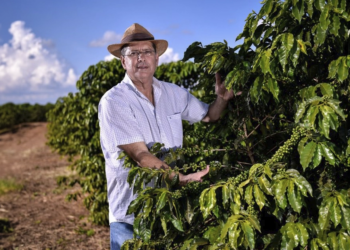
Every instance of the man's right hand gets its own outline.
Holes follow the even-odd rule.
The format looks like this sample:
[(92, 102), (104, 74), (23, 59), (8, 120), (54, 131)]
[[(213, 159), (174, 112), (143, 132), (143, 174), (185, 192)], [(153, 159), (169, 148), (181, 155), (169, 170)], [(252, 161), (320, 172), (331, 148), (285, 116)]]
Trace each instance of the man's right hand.
[(186, 175), (180, 174), (179, 177), (179, 184), (183, 186), (190, 182), (194, 181), (201, 182), (202, 182), (202, 177), (209, 173), (209, 165), (207, 165), (206, 169), (204, 169), (198, 172)]

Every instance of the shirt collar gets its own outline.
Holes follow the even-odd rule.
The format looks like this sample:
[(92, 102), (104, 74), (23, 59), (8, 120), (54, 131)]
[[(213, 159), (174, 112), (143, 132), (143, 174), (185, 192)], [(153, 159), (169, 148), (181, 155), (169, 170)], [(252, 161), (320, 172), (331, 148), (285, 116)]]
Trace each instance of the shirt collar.
[[(153, 81), (152, 85), (154, 89), (154, 93), (156, 97), (157, 95), (156, 100), (159, 95), (160, 97), (161, 89), (161, 85), (159, 80), (154, 77), (153, 76)], [(141, 95), (141, 92), (139, 91), (138, 90), (126, 72), (124, 77), (123, 82), (130, 85), (138, 95)]]

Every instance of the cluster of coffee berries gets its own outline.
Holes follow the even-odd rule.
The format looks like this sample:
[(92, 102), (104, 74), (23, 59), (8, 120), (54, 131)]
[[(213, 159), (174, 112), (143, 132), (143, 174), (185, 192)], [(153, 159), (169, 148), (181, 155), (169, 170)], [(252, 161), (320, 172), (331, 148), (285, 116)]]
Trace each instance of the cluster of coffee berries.
[(290, 153), (297, 144), (301, 138), (305, 136), (307, 131), (305, 128), (301, 127), (297, 127), (293, 129), (291, 138), (284, 143), (277, 151), (273, 156), (273, 157), (266, 162), (267, 165), (271, 165), (274, 163), (281, 161), (284, 157)]
[(249, 176), (249, 172), (247, 171), (245, 171), (240, 174), (234, 177), (230, 177), (228, 180), (229, 185), (230, 184), (234, 184), (232, 185), (238, 186), (238, 185), (246, 180), (247, 180), (248, 176)]
[(199, 182), (195, 182), (197, 181), (190, 182), (184, 186), (172, 192), (172, 198), (174, 199), (178, 199), (182, 197), (192, 196), (196, 196), (200, 194), (202, 191), (210, 186), (210, 182), (206, 180), (207, 181)]
[(255, 216), (257, 216), (257, 211), (255, 209), (253, 204), (249, 204), (249, 207), (248, 205), (247, 210), (248, 214)]

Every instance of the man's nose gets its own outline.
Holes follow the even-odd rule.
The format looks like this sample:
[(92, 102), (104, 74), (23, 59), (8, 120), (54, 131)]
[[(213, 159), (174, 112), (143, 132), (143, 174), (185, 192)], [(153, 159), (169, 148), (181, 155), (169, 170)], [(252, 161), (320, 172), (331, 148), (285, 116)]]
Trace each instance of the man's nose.
[(139, 52), (137, 55), (138, 60), (140, 61), (144, 60), (144, 56), (145, 56), (143, 52)]

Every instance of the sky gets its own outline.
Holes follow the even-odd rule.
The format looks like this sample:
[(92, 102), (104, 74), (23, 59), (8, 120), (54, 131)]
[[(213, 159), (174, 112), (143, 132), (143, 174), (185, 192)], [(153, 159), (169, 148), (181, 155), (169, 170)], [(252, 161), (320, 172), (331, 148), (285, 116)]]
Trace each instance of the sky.
[(139, 23), (152, 33), (156, 39), (166, 39), (169, 44), (168, 50), (160, 58), (160, 63), (164, 63), (181, 60), (187, 47), (196, 41), (201, 42), (204, 46), (214, 42), (222, 42), (226, 40), (231, 48), (242, 43), (235, 38), (242, 32), (247, 16), (253, 11), (258, 12), (262, 6), (261, 0), (160, 0), (141, 1), (137, 0), (62, 0), (58, 1), (38, 0), (9, 0), (1, 2), (0, 15), (0, 105), (9, 102), (17, 104), (24, 103), (38, 104), (55, 103), (58, 98), (66, 95), (70, 92), (76, 92), (76, 82), (85, 70), (90, 66), (104, 60), (110, 60), (114, 58), (107, 50), (107, 45), (119, 43), (126, 29), (134, 23)]

